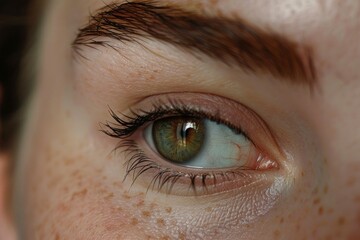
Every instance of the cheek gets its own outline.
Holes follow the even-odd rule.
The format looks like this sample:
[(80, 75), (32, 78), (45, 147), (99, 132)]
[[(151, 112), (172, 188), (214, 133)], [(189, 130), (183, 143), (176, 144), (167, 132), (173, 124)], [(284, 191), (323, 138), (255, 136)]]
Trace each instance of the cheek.
[[(48, 131), (40, 132), (36, 142), (32, 147), (32, 153), (26, 167), (25, 186), (24, 196), (26, 236), (31, 236), (35, 239), (57, 239), (72, 239), (76, 237), (83, 239), (101, 239), (105, 232), (110, 239), (117, 239), (126, 234), (130, 237), (132, 233), (137, 233), (126, 211), (127, 207), (114, 204), (112, 200), (114, 195), (112, 191), (113, 186), (109, 184), (112, 180), (107, 177), (103, 168), (92, 154), (96, 154), (89, 142), (77, 138), (60, 125), (47, 127), (47, 129), (55, 129), (59, 131)], [(120, 191), (121, 185), (114, 181), (113, 183)], [(113, 164), (109, 160), (107, 164)]]
[[(84, 239), (99, 238), (100, 229), (109, 227), (107, 222), (113, 222), (108, 216), (116, 217), (116, 222), (120, 225), (131, 231), (126, 215), (119, 211), (118, 215), (109, 214), (109, 211), (114, 211), (111, 206), (103, 205), (111, 195), (108, 188), (104, 183), (105, 176), (102, 170), (102, 166), (96, 161), (96, 153), (93, 149), (93, 142), (89, 141), (90, 136), (85, 135), (88, 131), (86, 122), (80, 121), (82, 126), (74, 124), (80, 120), (72, 107), (42, 106), (43, 111), (36, 122), (27, 128), (34, 130), (24, 139), (18, 172), (18, 194), (17, 201), (22, 201), (20, 213), (24, 236), (30, 239), (53, 239), (55, 235), (59, 237), (54, 239), (73, 239), (76, 235)], [(56, 109), (55, 113), (50, 109)]]
[[(103, 143), (97, 143), (91, 133), (97, 131), (86, 127), (90, 125), (72, 108), (57, 108), (57, 114), (43, 113), (44, 117), (33, 126), (34, 132), (28, 139), (34, 139), (34, 141), (27, 141), (25, 148), (29, 149), (20, 160), (25, 175), (18, 179), (18, 199), (22, 199), (21, 210), (17, 209), (21, 213), (22, 230), (27, 239), (145, 239), (150, 237), (143, 232), (153, 235), (155, 229), (162, 229), (162, 233), (170, 223), (164, 219), (163, 214), (172, 212), (171, 208), (158, 206), (154, 201), (145, 201), (144, 193), (129, 192), (122, 182), (123, 176), (121, 169), (122, 164), (113, 154), (109, 154), (115, 146), (104, 148)], [(147, 230), (143, 231), (146, 226)]]
[[(272, 231), (273, 239), (289, 238), (294, 239), (359, 239), (360, 235), (358, 228), (360, 221), (359, 176), (355, 176), (349, 171), (347, 175), (339, 170), (339, 163), (332, 165), (329, 161), (325, 160), (320, 163), (323, 171), (314, 171), (314, 164), (309, 163), (295, 180), (295, 183), (288, 196), (283, 195), (282, 207), (266, 225), (272, 227)], [(360, 165), (356, 164), (351, 169), (355, 170)], [(317, 181), (315, 180), (318, 175), (323, 176)], [(293, 238), (294, 234), (297, 238)]]

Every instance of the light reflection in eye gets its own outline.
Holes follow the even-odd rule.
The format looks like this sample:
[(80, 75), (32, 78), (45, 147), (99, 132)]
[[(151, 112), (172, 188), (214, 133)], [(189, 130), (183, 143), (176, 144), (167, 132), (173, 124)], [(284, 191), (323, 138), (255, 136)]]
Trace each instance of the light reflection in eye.
[(228, 126), (207, 119), (203, 119), (184, 117), (171, 117), (157, 120), (146, 128), (144, 132), (145, 141), (151, 146), (151, 148), (168, 161), (182, 166), (198, 168), (228, 168), (245, 166), (248, 162), (254, 147), (250, 140), (244, 134), (233, 129)]

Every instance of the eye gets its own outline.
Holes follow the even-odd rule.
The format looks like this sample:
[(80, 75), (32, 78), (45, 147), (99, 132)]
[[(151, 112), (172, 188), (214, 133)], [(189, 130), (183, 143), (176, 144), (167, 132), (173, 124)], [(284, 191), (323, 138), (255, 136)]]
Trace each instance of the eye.
[(280, 165), (277, 159), (281, 159), (281, 152), (276, 141), (268, 127), (256, 113), (244, 106), (229, 99), (211, 95), (195, 93), (172, 93), (147, 98), (136, 104), (136, 108), (129, 109), (127, 113), (117, 113), (110, 111), (112, 117), (115, 122), (106, 123), (103, 132), (112, 137), (120, 139), (116, 149), (123, 154), (126, 173), (124, 179), (132, 178), (132, 187), (136, 181), (148, 189), (164, 190), (168, 194), (188, 195), (190, 186), (193, 190), (193, 194), (200, 195), (232, 190), (266, 177), (265, 173), (277, 171)]
[(184, 117), (170, 117), (157, 120), (145, 129), (144, 133), (146, 141), (151, 147), (155, 151), (165, 159), (171, 163), (183, 166), (197, 168), (229, 168), (249, 165), (248, 160), (254, 147), (250, 140), (242, 133), (230, 128), (224, 124), (220, 124), (210, 120), (198, 118)]

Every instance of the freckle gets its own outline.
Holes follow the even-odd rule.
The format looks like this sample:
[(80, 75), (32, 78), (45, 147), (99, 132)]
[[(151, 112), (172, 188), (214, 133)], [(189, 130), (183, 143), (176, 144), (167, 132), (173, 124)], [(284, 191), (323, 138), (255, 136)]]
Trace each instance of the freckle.
[(165, 207), (165, 211), (168, 213), (171, 213), (172, 212), (172, 208), (171, 207), (167, 207), (166, 209)]
[(165, 226), (165, 222), (164, 219), (160, 218), (157, 219), (157, 224), (161, 226)]
[(210, 207), (208, 207), (206, 208), (205, 209), (206, 212), (211, 212), (212, 210), (212, 208)]
[(299, 224), (296, 224), (296, 231), (299, 232), (301, 228)]
[(83, 189), (83, 190), (73, 193), (71, 199), (72, 200), (75, 198), (80, 197), (84, 197), (87, 193), (87, 189)]
[(79, 175), (80, 174), (80, 170), (76, 170), (72, 172), (71, 175), (71, 176), (75, 177)]
[(280, 219), (280, 224), (282, 224), (284, 222), (284, 218), (282, 216)]
[(332, 214), (334, 212), (333, 208), (329, 208), (327, 212), (328, 214)]
[(163, 236), (159, 239), (164, 240), (169, 240), (172, 239), (168, 236)]
[(58, 210), (62, 212), (66, 212), (69, 211), (70, 207), (69, 209), (69, 206), (64, 203), (60, 203), (57, 208), (58, 208)]
[(273, 234), (274, 234), (275, 237), (279, 237), (280, 235), (280, 231), (279, 230), (275, 230)]
[(343, 217), (339, 217), (337, 222), (339, 226), (345, 225), (344, 224), (345, 222), (345, 218)]
[(323, 207), (319, 207), (318, 210), (318, 214), (321, 215), (323, 214)]
[(136, 207), (140, 207), (144, 205), (144, 200), (142, 200), (138, 201), (135, 205)]
[(218, 0), (211, 0), (210, 3), (210, 4), (214, 6), (218, 5)]
[(64, 189), (62, 189), (64, 193), (68, 193), (69, 192), (69, 188), (66, 186), (64, 187), (62, 188)]
[(108, 193), (108, 191), (106, 189), (102, 188), (101, 187), (98, 191), (99, 193), (103, 195), (104, 194)]
[(328, 193), (328, 186), (326, 184), (323, 191), (325, 195), (326, 194)]
[(144, 217), (150, 217), (151, 215), (149, 211), (143, 211), (142, 214)]
[(113, 186), (118, 188), (122, 188), (122, 183), (120, 182), (113, 182)]
[(357, 202), (359, 202), (360, 204), (360, 195), (358, 195), (354, 197), (354, 201)]
[(136, 218), (132, 218), (131, 223), (133, 225), (137, 225), (138, 224), (138, 220)]
[(186, 235), (183, 233), (179, 233), (178, 239), (181, 240), (185, 240), (186, 239)]
[(124, 193), (122, 196), (127, 199), (131, 199), (131, 195), (130, 197), (127, 193)]
[(60, 182), (60, 177), (53, 177), (55, 178), (51, 178), (53, 179), (47, 184), (48, 188), (54, 188), (57, 184), (58, 186), (59, 180)]
[(301, 176), (304, 177), (304, 175), (305, 175), (303, 171), (301, 171)]
[(354, 177), (352, 177), (348, 179), (346, 184), (348, 187), (352, 187), (356, 182), (356, 178)]
[(122, 207), (118, 206), (113, 208), (113, 212), (116, 212), (114, 211), (118, 212), (122, 212), (123, 208), (122, 210)]
[(114, 196), (114, 194), (113, 193), (109, 193), (105, 198), (105, 200), (109, 200), (113, 198)]
[(55, 239), (56, 240), (60, 240), (61, 239), (59, 234), (57, 233), (56, 232)]
[(80, 179), (77, 183), (77, 185), (79, 188), (83, 186), (82, 176), (79, 176), (79, 180)]
[(313, 202), (314, 205), (316, 205), (320, 203), (320, 198), (315, 198)]
[(73, 164), (74, 163), (74, 159), (70, 158), (64, 160), (64, 164), (65, 166), (69, 166)]

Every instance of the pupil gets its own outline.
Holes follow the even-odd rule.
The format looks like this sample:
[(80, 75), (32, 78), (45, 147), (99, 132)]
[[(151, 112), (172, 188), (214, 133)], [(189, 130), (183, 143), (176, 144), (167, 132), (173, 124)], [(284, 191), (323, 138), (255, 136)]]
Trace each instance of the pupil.
[(204, 140), (205, 133), (205, 129), (203, 120), (197, 118), (179, 117), (170, 117), (155, 121), (153, 126), (152, 133), (155, 146), (157, 150), (166, 160), (177, 163), (182, 163), (190, 161), (199, 153), (202, 147)]

